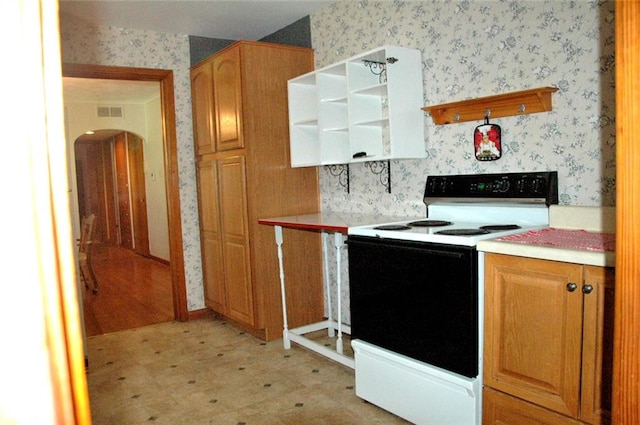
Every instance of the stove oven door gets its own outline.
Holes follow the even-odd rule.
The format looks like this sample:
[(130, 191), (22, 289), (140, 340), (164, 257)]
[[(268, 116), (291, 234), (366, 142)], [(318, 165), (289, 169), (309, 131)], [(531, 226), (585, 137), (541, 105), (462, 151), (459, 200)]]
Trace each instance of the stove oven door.
[(460, 246), (354, 236), (349, 236), (348, 243), (351, 322), (351, 337), (470, 378), (478, 376), (478, 295), (477, 254), (475, 247)]

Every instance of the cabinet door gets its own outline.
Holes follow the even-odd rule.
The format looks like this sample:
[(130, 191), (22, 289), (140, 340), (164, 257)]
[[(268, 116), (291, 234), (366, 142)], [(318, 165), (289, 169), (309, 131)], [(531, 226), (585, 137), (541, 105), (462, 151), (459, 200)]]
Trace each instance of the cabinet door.
[(484, 387), (483, 394), (482, 425), (579, 425), (582, 423), (535, 405), (492, 389)]
[(242, 132), (242, 93), (240, 59), (240, 48), (233, 48), (219, 54), (213, 60), (214, 101), (216, 133), (216, 151), (222, 151), (243, 148), (244, 144)]
[(614, 311), (614, 297), (615, 271), (611, 268), (606, 268), (586, 266), (584, 283), (586, 289), (584, 297), (583, 363), (581, 420), (593, 424), (610, 424), (611, 414), (613, 351)]
[[(539, 405), (569, 416), (577, 417), (579, 413), (580, 378), (582, 331), (582, 309), (583, 297), (580, 288), (582, 281), (582, 265), (492, 254), (487, 254), (485, 265), (485, 330), (484, 371), (485, 385), (527, 400)], [(567, 288), (568, 283), (575, 283), (577, 289), (570, 293)]]
[(245, 157), (236, 156), (219, 160), (220, 192), (220, 200), (222, 225), (224, 261), (227, 301), (227, 313), (230, 318), (235, 319), (254, 326), (254, 306), (251, 279), (247, 211)]
[(212, 159), (204, 159), (199, 161), (197, 170), (198, 174), (200, 229), (205, 297), (206, 305), (213, 310), (222, 314), (226, 314), (226, 305), (225, 284), (222, 251), (222, 236), (220, 230), (220, 218), (218, 198), (218, 183), (216, 162)]
[(214, 128), (215, 124), (213, 110), (213, 91), (212, 68), (211, 62), (206, 62), (192, 69), (191, 74), (191, 84), (192, 106), (195, 146), (197, 155), (202, 155), (214, 152), (215, 148), (214, 141)]

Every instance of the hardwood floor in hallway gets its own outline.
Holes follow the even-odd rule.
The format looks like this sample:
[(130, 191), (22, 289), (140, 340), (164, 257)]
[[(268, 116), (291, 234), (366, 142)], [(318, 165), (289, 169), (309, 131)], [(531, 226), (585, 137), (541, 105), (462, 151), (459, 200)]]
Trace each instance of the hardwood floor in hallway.
[(92, 263), (99, 285), (98, 294), (93, 294), (90, 289), (83, 288), (84, 318), (87, 336), (99, 335), (166, 322), (174, 320), (170, 266), (154, 260), (138, 255), (127, 249), (110, 246), (96, 245), (93, 249)]

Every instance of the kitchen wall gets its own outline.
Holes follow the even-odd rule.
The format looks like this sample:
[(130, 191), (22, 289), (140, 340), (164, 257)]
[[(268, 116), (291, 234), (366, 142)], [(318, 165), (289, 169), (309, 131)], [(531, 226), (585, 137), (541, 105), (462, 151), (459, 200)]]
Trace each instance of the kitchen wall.
[(94, 26), (66, 15), (61, 15), (60, 33), (63, 62), (115, 66), (168, 69), (173, 71), (178, 155), (178, 171), (179, 177), (186, 287), (187, 293), (187, 309), (191, 311), (204, 308), (204, 300), (198, 224), (197, 198), (193, 144), (189, 70), (190, 64), (188, 36), (106, 26)]
[[(283, 44), (301, 47), (311, 47), (311, 42), (310, 19), (308, 15), (267, 36), (259, 40), (265, 42)], [(237, 40), (218, 39), (195, 36), (190, 35), (189, 38), (191, 66), (193, 66), (215, 53), (221, 50), (232, 43)]]
[(164, 165), (164, 151), (160, 97), (158, 96), (147, 103), (145, 109), (145, 118), (146, 136), (144, 149), (145, 167), (145, 187), (147, 199), (147, 204), (149, 227), (149, 237), (150, 253), (155, 257), (170, 261), (168, 218), (166, 190), (166, 179)]
[(312, 42), (317, 68), (386, 44), (415, 48), (422, 50), (424, 85), (424, 105), (430, 105), (544, 86), (554, 86), (560, 89), (553, 96), (553, 112), (491, 120), (502, 126), (503, 157), (494, 162), (479, 162), (473, 157), (472, 140), (473, 130), (480, 122), (435, 126), (429, 116), (425, 117), (427, 159), (391, 161), (392, 194), (388, 194), (372, 172), (361, 164), (351, 165), (350, 194), (325, 169), (321, 176), (322, 210), (369, 212), (419, 216), (425, 214), (422, 195), (427, 174), (482, 173), (520, 171), (557, 170), (559, 175), (560, 204), (614, 206), (615, 193), (614, 10), (613, 1), (440, 1), (356, 1), (344, 0), (311, 15)]

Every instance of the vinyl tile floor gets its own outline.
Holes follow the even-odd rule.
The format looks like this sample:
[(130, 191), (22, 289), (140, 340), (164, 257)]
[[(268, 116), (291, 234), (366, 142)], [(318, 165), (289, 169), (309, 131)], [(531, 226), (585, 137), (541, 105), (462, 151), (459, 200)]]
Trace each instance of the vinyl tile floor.
[[(222, 321), (209, 318), (187, 322), (171, 322), (89, 337), (87, 343), (89, 367), (87, 372), (92, 420), (97, 425), (158, 424), (273, 425), (327, 424), (334, 425), (382, 424), (389, 425), (409, 423), (386, 411), (355, 396), (353, 370), (292, 343), (291, 350), (284, 350), (281, 339), (266, 342), (245, 333)], [(317, 336), (321, 343), (331, 343), (324, 330)]]

